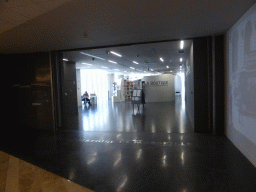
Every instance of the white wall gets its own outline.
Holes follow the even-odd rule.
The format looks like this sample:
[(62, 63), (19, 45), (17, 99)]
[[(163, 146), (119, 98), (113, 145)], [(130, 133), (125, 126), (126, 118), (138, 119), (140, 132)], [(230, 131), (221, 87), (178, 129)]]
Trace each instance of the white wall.
[(182, 88), (182, 84), (181, 77), (178, 75), (176, 75), (175, 78), (175, 92), (180, 92), (181, 95)]
[(226, 86), (226, 128), (225, 132), (227, 136), (241, 151), (256, 167), (256, 3), (228, 32), (226, 35)]
[(108, 91), (109, 89), (109, 99), (112, 99), (112, 96), (114, 96), (113, 93), (114, 90), (113, 89), (114, 78), (114, 74), (113, 73), (111, 74), (106, 75), (108, 76), (109, 87)]
[(151, 84), (151, 82), (166, 81), (168, 81), (168, 85), (166, 86), (154, 85), (145, 85), (145, 101), (148, 102), (163, 102), (174, 101), (175, 99), (174, 80), (174, 75), (170, 74), (163, 74), (165, 75), (151, 76), (147, 76), (143, 77), (142, 81), (145, 81), (146, 84), (148, 83)]
[(194, 69), (193, 52), (193, 45), (192, 43), (190, 50), (190, 56), (189, 58), (186, 62), (185, 73), (185, 93), (186, 111), (187, 111), (189, 115), (190, 121), (193, 127), (194, 127)]
[(80, 69), (76, 69), (76, 74), (77, 88), (77, 100), (78, 106), (82, 106), (82, 102), (81, 95), (82, 95), (81, 88), (81, 76)]

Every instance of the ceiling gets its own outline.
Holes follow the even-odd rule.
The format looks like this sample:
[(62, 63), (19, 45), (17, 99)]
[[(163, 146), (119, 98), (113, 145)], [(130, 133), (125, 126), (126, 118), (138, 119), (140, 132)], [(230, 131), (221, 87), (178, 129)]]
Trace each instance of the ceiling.
[[(113, 72), (125, 74), (137, 73), (150, 74), (175, 73), (180, 71), (180, 65), (182, 65), (182, 70), (184, 69), (186, 60), (189, 56), (189, 51), (192, 44), (192, 40), (184, 40), (184, 53), (179, 53), (181, 41), (175, 41), (160, 43), (155, 43), (134, 45), (118, 47), (86, 50), (63, 52), (63, 58), (76, 63), (77, 68), (82, 69), (99, 69), (104, 70), (109, 72)], [(112, 51), (119, 54), (118, 56), (110, 52)], [(183, 58), (181, 63), (180, 58)], [(113, 61), (117, 63), (109, 62)], [(162, 57), (163, 61), (160, 60)], [(131, 67), (135, 69), (129, 68)]]
[(64, 0), (7, 0), (0, 0), (0, 14), (1, 18), (0, 23), (0, 53), (19, 53), (47, 51), (94, 47), (101, 46), (165, 40), (182, 39), (225, 33), (256, 1), (256, 0), (216, 0), (212, 1), (208, 0), (174, 0), (170, 1), (162, 0), (95, 0), (91, 1), (81, 0), (70, 1)]
[(2, 33), (27, 21), (36, 18), (36, 17), (56, 8), (63, 4), (67, 2), (69, 0), (0, 0), (0, 33)]

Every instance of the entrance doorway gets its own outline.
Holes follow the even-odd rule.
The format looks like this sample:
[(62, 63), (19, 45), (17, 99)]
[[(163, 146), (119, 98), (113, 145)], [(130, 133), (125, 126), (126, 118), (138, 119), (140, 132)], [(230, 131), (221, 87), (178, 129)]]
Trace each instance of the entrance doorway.
[[(77, 114), (69, 113), (70, 108), (65, 108), (61, 115), (64, 117), (63, 125), (64, 129), (73, 130), (89, 131), (132, 132), (171, 133), (180, 133), (193, 132), (193, 120), (186, 110), (185, 102), (193, 102), (185, 92), (186, 86), (191, 84), (185, 83), (191, 72), (193, 61), (191, 61), (190, 56), (193, 45), (192, 40), (186, 40), (182, 49), (180, 47), (181, 42), (177, 41), (160, 43), (156, 43), (118, 47), (109, 47), (97, 49), (63, 52), (63, 63), (75, 63), (75, 77), (72, 78), (76, 80), (76, 99), (77, 105), (73, 105), (73, 111), (77, 111)], [(138, 89), (142, 90), (146, 104), (134, 106), (134, 100), (137, 96), (136, 94)], [(91, 105), (82, 102), (81, 96), (86, 92), (87, 91), (91, 101)], [(66, 98), (64, 92), (63, 96)]]

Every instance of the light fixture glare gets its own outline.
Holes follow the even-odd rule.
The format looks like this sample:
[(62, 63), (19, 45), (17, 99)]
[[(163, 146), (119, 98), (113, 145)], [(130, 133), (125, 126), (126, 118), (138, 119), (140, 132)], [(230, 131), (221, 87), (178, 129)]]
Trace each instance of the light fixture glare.
[(117, 62), (110, 60), (107, 61), (111, 63), (117, 64)]
[(119, 57), (122, 57), (122, 55), (113, 51), (110, 51), (110, 53), (115, 55)]
[(180, 49), (184, 49), (184, 42), (183, 39), (180, 43)]
[(85, 63), (81, 63), (85, 65), (90, 65), (91, 67), (92, 64)]
[(98, 57), (87, 53), (81, 52), (79, 53), (93, 58), (94, 58), (102, 60), (106, 60), (104, 58)]

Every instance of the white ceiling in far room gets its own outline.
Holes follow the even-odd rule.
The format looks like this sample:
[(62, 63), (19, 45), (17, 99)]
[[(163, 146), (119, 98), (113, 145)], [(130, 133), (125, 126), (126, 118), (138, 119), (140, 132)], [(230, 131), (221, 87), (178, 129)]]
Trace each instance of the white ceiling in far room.
[[(99, 69), (104, 70), (110, 72), (126, 74), (135, 73), (142, 73), (148, 75), (156, 75), (166, 73), (175, 73), (180, 72), (180, 65), (184, 65), (189, 56), (189, 51), (193, 40), (186, 40), (182, 42), (184, 43), (183, 47), (184, 53), (179, 53), (179, 50), (181, 50), (182, 41), (175, 41), (159, 43), (141, 44), (118, 47), (97, 49), (85, 50), (74, 51), (64, 52), (64, 58), (76, 63), (78, 69)], [(180, 58), (183, 58), (181, 63)]]

